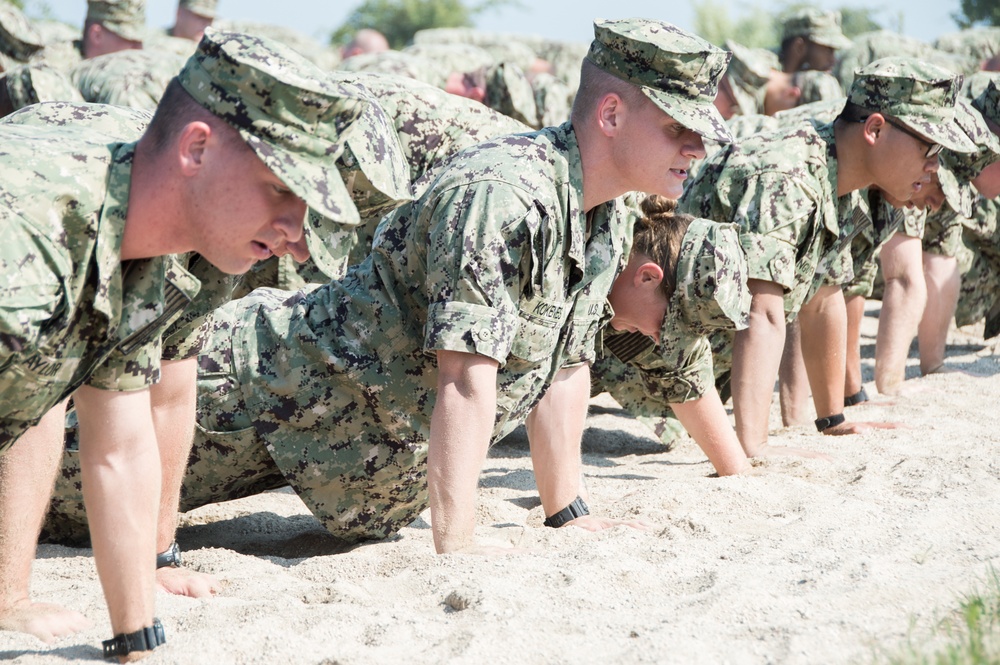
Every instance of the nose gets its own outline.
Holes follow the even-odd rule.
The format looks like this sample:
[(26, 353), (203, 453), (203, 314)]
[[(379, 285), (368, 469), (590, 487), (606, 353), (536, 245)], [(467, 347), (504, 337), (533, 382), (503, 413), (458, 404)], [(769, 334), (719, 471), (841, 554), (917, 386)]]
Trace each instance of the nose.
[(937, 173), (939, 166), (939, 158), (936, 154), (935, 156), (925, 161), (925, 168), (924, 170), (928, 173)]
[(307, 207), (304, 201), (297, 197), (292, 197), (288, 204), (283, 208), (280, 214), (271, 225), (279, 234), (283, 251), (275, 251), (281, 254), (290, 253), (296, 261), (301, 262), (309, 257), (304, 234), (304, 227), (307, 211)]
[(684, 147), (681, 153), (693, 159), (701, 159), (705, 157), (706, 153), (702, 136), (696, 132), (689, 130), (685, 133), (684, 142)]

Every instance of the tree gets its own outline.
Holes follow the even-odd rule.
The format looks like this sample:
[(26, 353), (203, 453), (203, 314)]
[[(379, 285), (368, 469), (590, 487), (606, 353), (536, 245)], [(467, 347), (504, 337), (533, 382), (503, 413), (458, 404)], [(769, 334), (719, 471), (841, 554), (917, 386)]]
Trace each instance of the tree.
[(366, 0), (350, 14), (342, 26), (332, 33), (330, 43), (336, 45), (347, 43), (355, 32), (364, 28), (373, 28), (383, 33), (392, 48), (398, 49), (408, 44), (416, 32), (423, 29), (443, 27), (469, 27), (473, 25), (473, 18), (483, 12), (505, 5), (518, 4), (515, 0), (484, 0), (473, 6), (468, 6), (461, 0)]
[(984, 25), (1000, 26), (1000, 4), (995, 0), (960, 0), (960, 11), (951, 15), (961, 28), (969, 28), (977, 24)]

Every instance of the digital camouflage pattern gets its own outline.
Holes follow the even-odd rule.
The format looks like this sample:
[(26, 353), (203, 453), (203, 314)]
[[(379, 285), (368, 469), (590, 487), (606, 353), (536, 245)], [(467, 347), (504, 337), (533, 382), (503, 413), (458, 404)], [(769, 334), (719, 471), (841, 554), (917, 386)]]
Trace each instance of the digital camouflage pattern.
[(84, 383), (107, 390), (131, 390), (150, 385), (158, 379), (161, 333), (198, 291), (199, 283), (169, 256), (121, 263), (119, 253), (128, 200), (134, 146), (148, 115), (118, 107), (90, 107), (66, 104), (31, 106), (0, 122), (0, 169), (4, 169), (3, 244), (0, 257), (0, 451), (8, 447), (52, 407)]
[(849, 48), (853, 42), (843, 34), (841, 23), (841, 13), (837, 11), (825, 11), (811, 7), (799, 10), (786, 17), (782, 25), (782, 41), (797, 37), (801, 37), (817, 44), (838, 50)]
[(355, 55), (343, 61), (338, 68), (345, 71), (388, 74), (413, 79), (440, 88), (444, 87), (448, 74), (438, 63), (427, 58), (411, 53), (390, 50), (381, 52)]
[(799, 106), (822, 101), (844, 99), (844, 92), (838, 80), (831, 73), (815, 70), (797, 71), (793, 76), (793, 84), (800, 88), (801, 94), (799, 101)]
[(1000, 333), (1000, 300), (997, 296), (1000, 290), (1000, 202), (978, 197), (971, 218), (963, 221), (963, 243), (956, 254), (961, 275), (961, 288), (955, 314), (956, 324), (960, 326), (972, 325), (985, 317), (984, 338), (989, 339)]
[(976, 147), (955, 120), (955, 103), (964, 78), (959, 74), (953, 74), (937, 66), (911, 58), (901, 57), (888, 57), (874, 62), (858, 71), (848, 93), (848, 101), (870, 111), (893, 117), (911, 129), (950, 150), (967, 153), (975, 151)]
[(323, 268), (332, 261), (325, 248), (325, 236), (342, 224), (358, 224), (360, 220), (335, 166), (335, 161), (343, 152), (352, 125), (363, 113), (367, 102), (359, 96), (357, 90), (338, 85), (302, 55), (276, 41), (245, 34), (229, 33), (207, 29), (195, 54), (189, 58), (178, 76), (181, 85), (195, 101), (235, 128), (264, 164), (319, 215), (311, 215), (306, 226), (307, 243), (313, 260)]
[(502, 62), (488, 67), (485, 71), (486, 93), (484, 101), (486, 106), (536, 129), (540, 128), (538, 117), (538, 110), (535, 103), (535, 93), (523, 70), (512, 62)]
[(341, 59), (339, 50), (322, 45), (314, 39), (296, 30), (280, 25), (262, 22), (216, 18), (213, 22), (213, 27), (221, 31), (248, 34), (279, 42), (284, 45), (291, 48), (325, 71), (336, 68), (340, 63)]
[(202, 17), (215, 19), (217, 11), (218, 0), (178, 0), (178, 7), (186, 9)]
[(8, 99), (14, 111), (41, 102), (84, 102), (83, 98), (70, 79), (57, 70), (43, 64), (37, 65), (21, 65), (8, 69), (4, 74), (4, 82)]
[(23, 62), (27, 61), (44, 46), (44, 41), (27, 17), (13, 4), (3, 1), (0, 5), (0, 53), (16, 61)]
[(413, 44), (402, 49), (403, 54), (414, 56), (437, 63), (438, 68), (443, 72), (445, 79), (451, 72), (460, 72), (464, 73), (473, 72), (494, 65), (496, 61), (492, 54), (488, 51), (472, 44), (458, 43), (441, 43), (439, 44)]
[(1000, 53), (1000, 27), (992, 26), (980, 26), (939, 36), (933, 45), (938, 49), (959, 55), (977, 63), (992, 57)]
[(610, 74), (639, 86), (643, 93), (673, 119), (703, 136), (725, 144), (733, 139), (713, 102), (731, 55), (696, 36), (668, 23), (647, 19), (627, 19), (611, 20), (597, 19), (594, 24), (596, 36), (585, 58)]
[(649, 427), (664, 444), (670, 447), (682, 430), (673, 415), (670, 405), (702, 398), (714, 385), (712, 354), (707, 335), (720, 330), (742, 330), (749, 325), (750, 295), (747, 285), (746, 257), (740, 245), (738, 226), (696, 219), (692, 221), (681, 244), (676, 271), (677, 287), (669, 302), (661, 331), (659, 344), (639, 333), (606, 333), (604, 352), (591, 367), (591, 395), (608, 391), (621, 406)]
[[(728, 39), (724, 45), (732, 54), (726, 73), (734, 97), (737, 102), (741, 115), (746, 116), (764, 113), (766, 86), (771, 77), (775, 62), (774, 55), (761, 49), (751, 49)], [(770, 57), (763, 54), (769, 53)]]
[(861, 34), (854, 37), (852, 46), (840, 52), (833, 73), (840, 82), (843, 90), (849, 90), (858, 70), (877, 60), (888, 57), (903, 57), (916, 59), (939, 66), (955, 74), (966, 73), (969, 69), (969, 61), (965, 58), (941, 51), (918, 39), (885, 30)]
[[(378, 101), (379, 109), (389, 121), (389, 130), (365, 126), (349, 140), (352, 145), (359, 136), (372, 136), (372, 142), (357, 147), (353, 154), (365, 157), (364, 164), (389, 162), (383, 151), (391, 145), (391, 137), (397, 138), (402, 162), (408, 169), (405, 179), (413, 184), (417, 196), (432, 182), (438, 170), (451, 155), (486, 140), (509, 134), (529, 132), (530, 128), (473, 100), (450, 94), (438, 88), (408, 78), (364, 72), (360, 73), (332, 72), (331, 76), (342, 84), (362, 87)], [(401, 204), (401, 200), (385, 195), (365, 174), (366, 168), (346, 164), (349, 153), (345, 154), (336, 164), (362, 219), (362, 224), (354, 228), (341, 227), (340, 235), (328, 235), (327, 249), (334, 260), (335, 270), (328, 272), (319, 269), (311, 260), (298, 265), (289, 257), (273, 258), (255, 265), (244, 280), (239, 293), (245, 294), (261, 285), (295, 291), (309, 282), (320, 283), (343, 277), (348, 266), (360, 262), (368, 255), (376, 226), (383, 216)], [(358, 122), (364, 123), (368, 111)]]
[(87, 0), (87, 8), (86, 21), (98, 23), (123, 39), (140, 42), (144, 39), (146, 31), (145, 16), (146, 5), (145, 0)]
[(172, 53), (145, 49), (139, 50), (131, 49), (99, 56), (82, 61), (71, 72), (71, 79), (86, 102), (124, 106), (138, 109), (155, 110), (167, 86), (185, 64), (185, 58)]
[(568, 85), (562, 80), (549, 73), (540, 73), (531, 77), (530, 83), (532, 87), (537, 115), (537, 127), (555, 126), (564, 123), (570, 119), (572, 103), (575, 91), (570, 89)]
[(817, 275), (821, 261), (838, 248), (838, 237), (847, 230), (840, 228), (837, 195), (837, 165), (832, 124), (819, 125), (803, 122), (770, 134), (752, 136), (717, 153), (703, 164), (679, 201), (678, 211), (715, 221), (737, 223), (742, 229), (741, 243), (747, 254), (749, 278), (773, 282), (783, 286), (786, 315), (790, 320), (823, 282)]

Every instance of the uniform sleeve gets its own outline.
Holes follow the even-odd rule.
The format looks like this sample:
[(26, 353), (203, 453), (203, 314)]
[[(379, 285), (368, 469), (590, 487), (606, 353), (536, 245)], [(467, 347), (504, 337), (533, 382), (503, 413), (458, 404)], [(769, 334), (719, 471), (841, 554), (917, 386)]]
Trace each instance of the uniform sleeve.
[(114, 351), (95, 369), (87, 380), (85, 385), (104, 390), (124, 392), (140, 390), (151, 386), (159, 381), (160, 375), (162, 342), (160, 338), (156, 337), (145, 345), (127, 354), (118, 349)]
[(797, 249), (809, 241), (809, 234), (823, 230), (814, 228), (815, 202), (808, 192), (786, 174), (775, 172), (765, 172), (751, 177), (733, 200), (731, 218), (713, 221), (738, 223), (741, 228), (741, 243), (747, 254), (749, 278), (775, 282), (788, 291), (794, 288)]
[[(539, 265), (541, 217), (520, 190), (491, 181), (445, 191), (433, 206), (426, 206), (420, 215), (433, 215), (434, 222), (429, 226), (426, 289), (429, 304), (423, 349), (427, 352), (443, 350), (466, 352), (486, 356), (504, 364), (520, 328), (534, 326), (531, 320), (519, 320), (518, 309), (520, 295), (531, 278), (532, 266)], [(544, 321), (539, 320), (539, 335), (549, 335)], [(530, 337), (530, 331), (522, 330), (520, 338)]]

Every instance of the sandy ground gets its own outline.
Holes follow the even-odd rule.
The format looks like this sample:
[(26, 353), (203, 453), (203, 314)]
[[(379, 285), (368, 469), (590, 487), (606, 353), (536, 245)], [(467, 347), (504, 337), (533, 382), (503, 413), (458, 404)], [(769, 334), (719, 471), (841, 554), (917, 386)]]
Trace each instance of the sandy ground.
[[(592, 511), (618, 517), (645, 516), (658, 525), (650, 532), (620, 529), (598, 534), (544, 528), (523, 432), (494, 447), (481, 476), (478, 537), (537, 549), (534, 554), (511, 557), (435, 556), (426, 515), (390, 541), (338, 553), (295, 495), (282, 491), (200, 509), (184, 515), (178, 538), (188, 565), (224, 580), (224, 593), (208, 601), (158, 594), (157, 608), (169, 639), (145, 663), (609, 663), (863, 663), (921, 636), (1000, 561), (1000, 375), (1000, 356), (972, 330), (959, 330), (949, 340), (949, 366), (967, 372), (920, 377), (912, 357), (906, 399), (851, 408), (852, 419), (905, 421), (913, 428), (835, 439), (818, 436), (811, 427), (775, 431), (772, 442), (831, 453), (833, 460), (771, 459), (747, 477), (717, 479), (698, 449), (689, 441), (668, 453), (606, 397), (593, 400), (583, 450)], [(34, 569), (33, 587), (36, 599), (67, 604), (92, 618), (95, 628), (49, 647), (28, 636), (0, 632), (0, 660), (42, 664), (100, 660), (99, 642), (111, 632), (89, 551), (42, 545)], [(870, 394), (876, 307), (866, 317), (863, 355)]]

